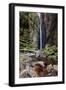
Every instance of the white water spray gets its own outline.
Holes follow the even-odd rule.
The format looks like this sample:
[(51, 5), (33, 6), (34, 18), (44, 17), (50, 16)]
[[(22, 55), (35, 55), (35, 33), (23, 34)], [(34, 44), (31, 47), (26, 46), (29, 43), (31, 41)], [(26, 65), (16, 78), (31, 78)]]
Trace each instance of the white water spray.
[(38, 14), (40, 22), (40, 52), (42, 49), (42, 34), (41, 25), (42, 23), (41, 18), (41, 14), (39, 12)]

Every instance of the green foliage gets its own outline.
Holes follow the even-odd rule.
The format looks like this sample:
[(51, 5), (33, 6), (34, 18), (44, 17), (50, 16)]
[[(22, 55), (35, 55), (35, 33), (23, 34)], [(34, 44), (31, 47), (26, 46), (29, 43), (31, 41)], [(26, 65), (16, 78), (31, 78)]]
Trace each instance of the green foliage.
[(33, 31), (38, 30), (37, 27), (38, 29), (39, 21), (37, 13), (33, 12), (32, 12), (30, 13), (29, 14), (29, 23), (31, 27), (31, 30), (35, 30)]
[(45, 48), (43, 50), (44, 54), (49, 58), (54, 58), (56, 60), (58, 58), (58, 54), (57, 47), (54, 45), (47, 44)]
[(37, 13), (33, 12), (20, 12), (20, 49), (30, 49), (30, 50), (35, 47), (32, 45), (32, 41), (33, 42), (30, 37), (30, 34), (33, 30), (33, 32), (39, 29), (37, 29), (38, 27), (37, 28), (38, 24), (37, 21), (38, 23), (37, 19), (38, 21)]

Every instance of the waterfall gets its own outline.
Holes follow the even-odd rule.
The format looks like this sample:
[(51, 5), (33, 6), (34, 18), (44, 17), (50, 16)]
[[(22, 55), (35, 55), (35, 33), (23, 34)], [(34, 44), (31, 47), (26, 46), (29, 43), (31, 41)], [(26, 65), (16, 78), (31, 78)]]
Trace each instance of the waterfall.
[(40, 29), (39, 32), (40, 30), (40, 52), (42, 49), (42, 32), (41, 27), (42, 23), (41, 18), (41, 14), (39, 12), (38, 14), (40, 22), (39, 20), (40, 24), (40, 27), (39, 25)]

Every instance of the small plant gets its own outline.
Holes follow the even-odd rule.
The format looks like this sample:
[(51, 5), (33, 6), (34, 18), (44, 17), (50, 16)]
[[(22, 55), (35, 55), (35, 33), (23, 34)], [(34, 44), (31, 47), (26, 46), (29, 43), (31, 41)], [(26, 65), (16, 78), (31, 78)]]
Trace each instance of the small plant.
[(45, 49), (44, 47), (43, 51), (46, 56), (46, 57), (55, 59), (56, 61), (58, 57), (58, 51), (56, 46), (54, 45), (46, 44)]

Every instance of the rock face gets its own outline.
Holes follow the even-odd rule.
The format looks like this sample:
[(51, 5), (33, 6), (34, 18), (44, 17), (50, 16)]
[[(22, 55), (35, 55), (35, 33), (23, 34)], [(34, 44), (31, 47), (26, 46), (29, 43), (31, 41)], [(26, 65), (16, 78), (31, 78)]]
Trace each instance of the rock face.
[(58, 39), (57, 35), (58, 31), (58, 26), (57, 28), (58, 24), (58, 20), (57, 22), (58, 18), (57, 20), (58, 16), (57, 14), (51, 14), (53, 13), (49, 14), (51, 13), (47, 14), (46, 15), (47, 19), (46, 24), (46, 28), (47, 40), (46, 42), (48, 43), (52, 43), (52, 44), (57, 46), (57, 37)]

